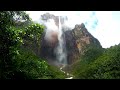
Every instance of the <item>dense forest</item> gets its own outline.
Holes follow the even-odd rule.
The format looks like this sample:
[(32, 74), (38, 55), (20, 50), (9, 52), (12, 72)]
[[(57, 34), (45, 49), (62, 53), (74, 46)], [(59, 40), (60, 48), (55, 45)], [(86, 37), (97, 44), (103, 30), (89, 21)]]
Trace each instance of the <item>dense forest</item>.
[(74, 65), (70, 66), (72, 67), (71, 70), (70, 70), (77, 80), (78, 79), (119, 79), (120, 77), (120, 71), (119, 73), (120, 69), (120, 45), (114, 45), (116, 46), (112, 46), (109, 48), (105, 49), (101, 49), (94, 47), (90, 46), (89, 49), (88, 47), (85, 53), (78, 62), (77, 61)]
[[(63, 79), (67, 78), (67, 77), (66, 73), (62, 72), (58, 67), (48, 64), (45, 59), (41, 57), (37, 54), (41, 48), (40, 47), (41, 37), (43, 33), (45, 28), (44, 26), (34, 22), (32, 20), (26, 12), (22, 11), (1, 11), (0, 14), (0, 79)], [(112, 46), (109, 48), (105, 48), (97, 47), (91, 44), (86, 47), (84, 51), (85, 51), (83, 55), (80, 57), (78, 61), (77, 61), (68, 67), (70, 68), (65, 67), (65, 70), (73, 75), (73, 79), (119, 79), (120, 77), (120, 44), (118, 45)], [(37, 49), (35, 53), (33, 49)]]
[(33, 42), (36, 43), (37, 46), (41, 46), (39, 45), (39, 41), (41, 37), (41, 35), (45, 27), (37, 23), (32, 22), (32, 21), (29, 16), (25, 12), (21, 11), (3, 11), (1, 12), (0, 13), (0, 79), (41, 79), (50, 78), (48, 79), (55, 78), (53, 79), (60, 78), (65, 78), (65, 76), (63, 72), (59, 72), (61, 71), (57, 68), (53, 66), (48, 65), (45, 61), (45, 60), (37, 56), (33, 51), (34, 50), (29, 50), (32, 48), (25, 48), (26, 44), (30, 46)]

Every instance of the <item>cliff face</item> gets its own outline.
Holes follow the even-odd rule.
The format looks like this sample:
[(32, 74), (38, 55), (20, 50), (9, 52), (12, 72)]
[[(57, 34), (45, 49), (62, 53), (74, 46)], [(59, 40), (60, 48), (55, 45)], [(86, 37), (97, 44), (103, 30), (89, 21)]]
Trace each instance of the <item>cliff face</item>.
[[(60, 27), (59, 26), (59, 16), (56, 16), (48, 13), (44, 13), (46, 14), (41, 15), (42, 20), (46, 21), (46, 23), (49, 19), (53, 19), (55, 22), (56, 26)], [(60, 16), (60, 20), (62, 25), (64, 22), (64, 20), (68, 20), (67, 16), (64, 17)]]
[[(72, 30), (63, 30), (63, 32), (64, 32), (62, 36), (63, 36), (67, 53), (67, 62), (68, 64), (72, 64), (77, 61), (82, 54), (84, 54), (85, 48), (89, 45), (94, 45), (98, 47), (102, 48), (102, 47), (97, 39), (92, 36), (88, 31), (83, 23), (79, 25), (75, 25), (75, 28)], [(40, 56), (48, 60), (49, 63), (54, 63), (56, 60), (55, 51), (54, 51), (58, 44), (58, 35), (53, 35), (53, 43), (48, 42), (44, 39), (45, 33), (42, 37), (41, 44), (41, 51)], [(55, 22), (58, 27), (59, 27), (59, 20), (58, 16), (56, 16), (46, 13), (48, 14), (45, 14), (41, 17), (44, 17), (44, 20), (53, 19), (54, 19)], [(64, 23), (64, 18), (61, 18), (61, 24)], [(65, 29), (64, 27), (63, 29)]]
[(87, 30), (85, 27), (86, 26), (82, 23), (81, 25), (75, 25), (75, 28), (74, 29), (70, 31), (66, 31), (65, 34), (66, 44), (67, 52), (68, 58), (67, 56), (68, 64), (72, 64), (73, 63), (77, 60), (78, 60), (81, 55), (83, 54), (86, 47), (87, 46), (91, 44), (96, 46), (102, 48), (102, 47), (97, 39), (92, 36)]
[(58, 39), (56, 37), (56, 41), (53, 43), (46, 41), (44, 37), (45, 35), (44, 33), (41, 40), (41, 44), (40, 55), (41, 57), (47, 59), (49, 63), (53, 63), (54, 62), (56, 58), (54, 50), (57, 46), (58, 44)]

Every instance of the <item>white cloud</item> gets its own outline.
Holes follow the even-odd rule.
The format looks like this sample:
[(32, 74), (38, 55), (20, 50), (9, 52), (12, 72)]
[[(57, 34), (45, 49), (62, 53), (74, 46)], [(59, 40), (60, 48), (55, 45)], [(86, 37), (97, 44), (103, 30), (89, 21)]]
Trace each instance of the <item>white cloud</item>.
[[(99, 22), (98, 26), (97, 26), (95, 31), (92, 32), (93, 35), (97, 38), (98, 38), (98, 39), (101, 43), (102, 46), (106, 48), (112, 46), (116, 44), (119, 44), (120, 42), (120, 35), (119, 37), (120, 30), (119, 32), (120, 26), (119, 28), (120, 24), (120, 20), (119, 22), (120, 18), (118, 17), (119, 20), (116, 19), (115, 21), (114, 17), (117, 15), (113, 13), (115, 12), (109, 12), (111, 11), (107, 12), (103, 11), (104, 12), (96, 12), (96, 17), (97, 17)], [(120, 12), (119, 15), (120, 17)]]
[[(87, 22), (86, 27), (91, 34), (99, 40), (101, 44), (104, 48), (112, 46), (116, 44), (119, 44), (120, 42), (120, 34), (119, 36), (120, 30), (120, 13), (119, 11), (114, 12), (110, 11), (95, 11), (93, 14), (93, 11), (27, 11), (27, 13), (29, 13), (31, 18), (35, 21), (38, 21), (40, 17), (40, 15), (45, 14), (43, 13), (50, 12), (52, 14), (59, 16), (68, 16), (69, 20), (68, 26), (72, 26), (70, 27), (73, 28), (75, 24), (79, 24), (83, 22), (83, 23)], [(98, 19), (98, 23), (97, 25), (93, 23), (97, 22)]]

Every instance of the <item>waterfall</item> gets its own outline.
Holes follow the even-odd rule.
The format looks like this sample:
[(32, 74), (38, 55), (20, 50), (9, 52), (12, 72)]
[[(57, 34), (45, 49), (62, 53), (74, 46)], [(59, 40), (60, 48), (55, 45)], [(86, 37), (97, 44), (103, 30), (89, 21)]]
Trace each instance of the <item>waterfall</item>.
[(58, 45), (56, 49), (56, 57), (57, 61), (61, 64), (67, 64), (67, 56), (65, 55), (67, 55), (65, 51), (65, 45), (63, 44), (65, 44), (63, 36), (62, 37), (63, 33), (61, 24), (60, 15), (59, 17), (59, 28), (58, 41), (59, 41)]

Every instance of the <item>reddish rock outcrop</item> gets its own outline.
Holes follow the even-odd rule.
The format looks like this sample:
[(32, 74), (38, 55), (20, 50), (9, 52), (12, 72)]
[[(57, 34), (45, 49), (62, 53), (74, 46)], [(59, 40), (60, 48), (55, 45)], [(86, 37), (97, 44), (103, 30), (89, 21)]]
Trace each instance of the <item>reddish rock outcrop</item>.
[(75, 25), (75, 28), (74, 29), (70, 31), (66, 31), (65, 34), (66, 46), (67, 50), (67, 54), (68, 58), (67, 56), (68, 64), (72, 64), (73, 63), (77, 61), (75, 60), (78, 60), (80, 56), (84, 53), (84, 50), (86, 46), (91, 44), (95, 45), (99, 47), (101, 47), (101, 46), (98, 40), (91, 35), (87, 30), (85, 27), (86, 26), (82, 23), (81, 25)]

